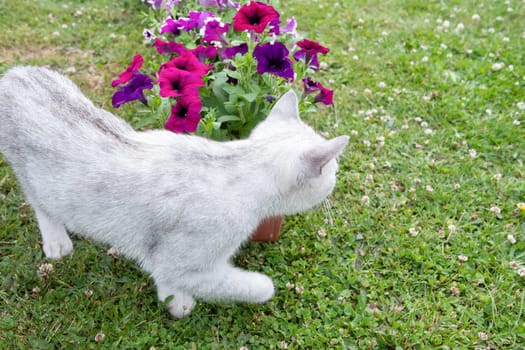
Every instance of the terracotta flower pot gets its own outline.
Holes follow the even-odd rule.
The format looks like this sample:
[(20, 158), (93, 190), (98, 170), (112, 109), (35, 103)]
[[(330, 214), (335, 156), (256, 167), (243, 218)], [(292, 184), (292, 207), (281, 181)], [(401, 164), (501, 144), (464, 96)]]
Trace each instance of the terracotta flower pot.
[(282, 215), (278, 217), (273, 217), (265, 219), (261, 222), (251, 237), (251, 241), (264, 242), (274, 242), (278, 240), (281, 227), (282, 225), (283, 219)]

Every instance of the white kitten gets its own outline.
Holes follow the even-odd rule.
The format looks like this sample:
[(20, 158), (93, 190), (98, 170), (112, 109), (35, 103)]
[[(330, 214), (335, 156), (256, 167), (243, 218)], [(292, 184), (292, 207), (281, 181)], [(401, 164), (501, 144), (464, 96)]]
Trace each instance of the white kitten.
[(11, 165), (29, 202), (34, 209), (42, 236), (44, 254), (50, 258), (59, 258), (72, 252), (73, 246), (66, 230), (111, 245), (127, 256), (136, 260), (154, 278), (160, 301), (174, 295), (167, 307), (176, 318), (189, 314), (195, 305), (194, 297), (206, 300), (227, 300), (260, 303), (268, 301), (274, 293), (273, 283), (266, 275), (242, 270), (231, 265), (230, 259), (263, 218), (278, 215), (291, 214), (314, 207), (330, 194), (334, 187), (337, 168), (336, 158), (348, 142), (347, 135), (325, 141), (299, 119), (296, 94), (290, 91), (279, 100), (265, 121), (259, 124), (248, 139), (222, 143), (194, 136), (179, 135), (163, 130), (136, 132), (122, 120), (92, 104), (68, 78), (43, 68), (19, 67), (9, 70), (0, 81), (0, 150)]

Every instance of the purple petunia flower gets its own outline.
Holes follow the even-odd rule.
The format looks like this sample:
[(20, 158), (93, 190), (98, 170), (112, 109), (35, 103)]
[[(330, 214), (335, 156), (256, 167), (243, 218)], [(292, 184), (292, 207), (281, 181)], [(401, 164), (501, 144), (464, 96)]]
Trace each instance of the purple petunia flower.
[(292, 38), (296, 38), (298, 36), (297, 31), (297, 21), (296, 23), (295, 17), (292, 16), (291, 18), (287, 20), (286, 24), (284, 26), (280, 27), (280, 32), (289, 34)]
[(128, 84), (121, 86), (117, 92), (113, 95), (112, 102), (114, 108), (119, 108), (123, 104), (132, 101), (138, 100), (145, 104), (148, 104), (144, 96), (143, 91), (144, 90), (153, 88), (153, 82), (152, 78), (145, 74), (139, 73), (136, 72), (131, 79)]
[(229, 28), (229, 23), (223, 24), (219, 19), (215, 18), (208, 18), (205, 22), (203, 27), (201, 29), (200, 34), (203, 38), (203, 41), (207, 43), (218, 42), (225, 42), (224, 35), (228, 32)]
[(222, 50), (221, 55), (222, 59), (232, 59), (236, 54), (240, 54), (243, 55), (247, 53), (249, 48), (247, 43), (242, 43), (242, 44), (235, 46), (229, 47)]
[(217, 6), (217, 0), (199, 0), (200, 5), (204, 8)]
[(198, 96), (199, 95), (185, 95), (178, 99), (176, 105), (171, 107), (171, 114), (166, 123), (165, 128), (176, 133), (189, 132), (195, 131), (201, 118), (200, 116), (200, 112), (202, 108), (202, 103)]
[(294, 73), (292, 63), (288, 57), (289, 51), (283, 43), (279, 42), (273, 42), (275, 43), (258, 44), (253, 51), (253, 56), (258, 60), (257, 71), (259, 74), (270, 73), (290, 81), (293, 81), (294, 77)]

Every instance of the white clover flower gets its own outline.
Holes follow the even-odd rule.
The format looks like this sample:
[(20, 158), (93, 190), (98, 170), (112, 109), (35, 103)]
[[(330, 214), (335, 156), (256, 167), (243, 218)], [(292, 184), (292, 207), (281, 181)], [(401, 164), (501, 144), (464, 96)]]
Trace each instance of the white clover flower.
[(451, 233), (455, 233), (457, 229), (455, 225), (451, 224), (450, 225), (449, 223), (448, 228)]
[(428, 62), (429, 61), (429, 57), (427, 56), (423, 56), (425, 57), (422, 57), (421, 61), (424, 62)]
[(480, 19), (480, 15), (478, 14), (473, 14), (471, 18), (473, 21), (479, 21)]
[(488, 337), (486, 333), (484, 332), (478, 332), (478, 337), (481, 341), (485, 341), (488, 340)]
[(500, 173), (495, 174), (492, 178), (492, 179), (496, 181), (500, 181), (502, 179), (503, 175)]
[(456, 29), (456, 33), (457, 32), (463, 31), (465, 27), (463, 23), (458, 23), (456, 26), (455, 31)]
[(363, 140), (363, 142), (364, 146), (369, 147), (371, 146), (371, 142), (367, 140)]
[(525, 277), (525, 268), (520, 268), (518, 271), (519, 276), (521, 277)]
[(424, 134), (429, 135), (433, 134), (433, 130), (429, 128), (428, 128), (424, 130)]
[(496, 213), (494, 214), (499, 214), (501, 213), (501, 209), (497, 206), (496, 205), (492, 205), (490, 208), (490, 211)]
[(518, 120), (514, 120), (513, 123), (514, 126), (518, 126), (522, 123)]
[(521, 110), (525, 110), (525, 102), (518, 102), (517, 105), (518, 109)]
[(97, 333), (94, 338), (96, 342), (100, 342), (104, 340), (105, 336), (105, 334), (101, 332), (99, 333)]
[(415, 237), (416, 236), (420, 233), (414, 228), (412, 226), (410, 229), (409, 227), (409, 231), (408, 229), (410, 235)]
[(378, 83), (378, 87), (381, 88), (386, 88), (386, 83), (382, 81)]
[(317, 233), (319, 237), (323, 238), (327, 236), (327, 234), (325, 230), (321, 229), (317, 231)]
[(425, 188), (427, 192), (433, 192), (434, 190), (434, 188), (432, 186), (428, 185), (426, 185)]
[(468, 261), (468, 256), (463, 255), (459, 255), (458, 258), (459, 261), (464, 262)]
[(497, 62), (492, 65), (492, 70), (494, 71), (498, 71), (502, 69), (503, 67), (504, 69), (505, 63), (501, 62)]
[(297, 286), (296, 285), (295, 290), (298, 294), (303, 294), (305, 290), (306, 289), (302, 286)]
[(54, 266), (52, 264), (48, 263), (44, 263), (39, 266), (37, 273), (40, 278), (45, 278), (49, 277), (54, 270)]
[(509, 262), (509, 267), (512, 269), (516, 269), (518, 267), (518, 263), (516, 261), (513, 261)]
[(517, 241), (515, 237), (513, 236), (515, 235), (510, 234), (508, 235), (507, 236), (508, 241), (512, 244), (515, 244)]

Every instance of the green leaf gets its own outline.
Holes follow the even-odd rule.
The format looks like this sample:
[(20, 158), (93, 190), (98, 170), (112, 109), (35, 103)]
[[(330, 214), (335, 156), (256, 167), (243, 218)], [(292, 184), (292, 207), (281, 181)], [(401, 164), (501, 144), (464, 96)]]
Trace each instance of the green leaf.
[(238, 116), (234, 115), (224, 115), (217, 118), (217, 121), (221, 123), (231, 121), (238, 121), (241, 119)]

